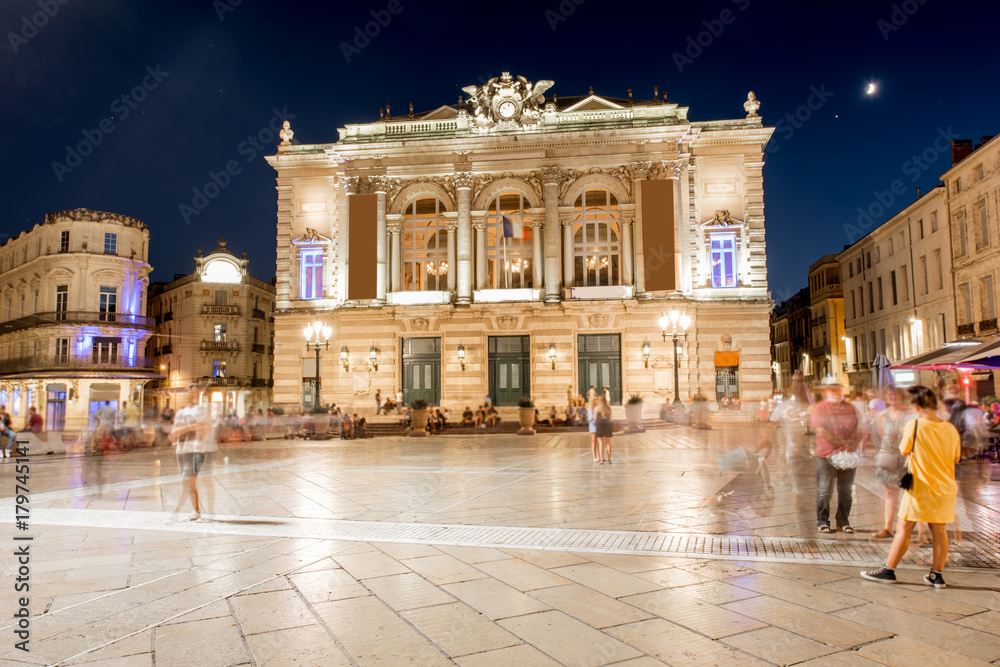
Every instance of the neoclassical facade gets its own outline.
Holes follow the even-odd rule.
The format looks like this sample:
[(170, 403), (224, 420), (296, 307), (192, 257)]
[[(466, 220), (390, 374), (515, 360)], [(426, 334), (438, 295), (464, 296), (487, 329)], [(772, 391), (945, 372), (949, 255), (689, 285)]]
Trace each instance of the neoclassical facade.
[[(272, 381), (274, 285), (250, 276), (247, 256), (238, 257), (227, 249), (224, 238), (217, 249), (204, 256), (199, 248), (193, 272), (167, 283), (153, 283), (150, 288), (149, 313), (155, 325), (155, 333), (149, 340), (147, 353), (163, 376), (149, 391), (150, 402), (158, 412), (169, 406), (176, 410), (198, 400), (209, 401), (216, 416), (235, 414), (240, 417), (269, 409)], [(198, 392), (189, 391), (191, 385), (198, 385)]]
[[(674, 395), (673, 341), (658, 321), (674, 309), (692, 318), (690, 329), (679, 337), (679, 396), (729, 394), (754, 399), (771, 391), (762, 168), (764, 147), (773, 130), (763, 126), (752, 93), (743, 105), (745, 117), (720, 121), (690, 121), (687, 108), (663, 99), (643, 100), (600, 96), (544, 97), (552, 82), (504, 76), (462, 90), (470, 97), (425, 113), (393, 117), (387, 107), (374, 122), (346, 126), (335, 143), (296, 144), (287, 125), (277, 153), (267, 159), (277, 172), (278, 206), (274, 400), (280, 404), (301, 405), (311, 381), (320, 381), (322, 401), (373, 409), (373, 393), (403, 390), (406, 401), (420, 398), (458, 408), (481, 403), (487, 395), (498, 405), (512, 405), (524, 394), (541, 406), (565, 404), (567, 394), (607, 385), (617, 405), (634, 393), (643, 394), (650, 409)], [(317, 370), (302, 329), (316, 320), (334, 331)]]
[(104, 402), (120, 408), (122, 401), (142, 403), (144, 386), (157, 377), (152, 360), (144, 356), (145, 343), (154, 325), (145, 315), (148, 277), (152, 267), (147, 263), (149, 232), (145, 222), (119, 214), (78, 209), (47, 214), (43, 222), (0, 246), (0, 287), (3, 291), (0, 315), (0, 401), (12, 413), (15, 428), (21, 429), (29, 407), (35, 406), (45, 419), (45, 429), (77, 432), (89, 426), (90, 417)]

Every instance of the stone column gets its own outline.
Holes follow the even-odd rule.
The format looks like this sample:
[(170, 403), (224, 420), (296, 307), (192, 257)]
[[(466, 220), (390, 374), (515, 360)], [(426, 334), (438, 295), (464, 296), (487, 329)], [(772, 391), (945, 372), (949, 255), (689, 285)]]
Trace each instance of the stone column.
[(456, 287), (456, 232), (457, 224), (449, 222), (447, 226), (447, 255), (448, 259), (447, 286), (448, 290), (454, 294)]
[(376, 226), (377, 246), (376, 260), (377, 264), (376, 285), (376, 298), (372, 305), (380, 306), (385, 305), (386, 300), (387, 252), (387, 225), (386, 216), (387, 198), (386, 194), (387, 188), (387, 179), (383, 176), (376, 176), (369, 178), (377, 198)]
[(633, 273), (632, 269), (633, 259), (632, 228), (633, 219), (629, 216), (622, 219), (622, 248), (623, 260), (622, 264), (623, 270), (623, 274), (622, 279), (623, 285), (633, 285)]
[(637, 226), (635, 237), (635, 268), (634, 272), (636, 298), (650, 298), (645, 291), (645, 266), (643, 253), (644, 249), (642, 231), (643, 226), (641, 192), (641, 181), (646, 180), (650, 176), (652, 169), (652, 162), (632, 162), (629, 167), (633, 175), (632, 189), (634, 196)]
[(568, 288), (572, 287), (574, 283), (574, 260), (573, 237), (573, 223), (572, 219), (565, 219), (561, 221), (563, 232), (563, 251), (562, 255), (563, 265), (563, 287)]
[(675, 290), (682, 290), (683, 286), (681, 278), (683, 274), (681, 245), (682, 240), (681, 229), (687, 225), (682, 215), (680, 176), (683, 164), (682, 160), (663, 160), (662, 164), (664, 175), (672, 184), (675, 208), (674, 215), (674, 255), (675, 277)]
[[(562, 241), (559, 231), (559, 182), (562, 172), (557, 168), (544, 168), (541, 173), (543, 184), (543, 201), (545, 209), (544, 227), (545, 231), (544, 258), (544, 286), (543, 297), (546, 302), (557, 302), (561, 300), (562, 281), (560, 279), (560, 265), (562, 250)], [(569, 244), (567, 253), (572, 254), (572, 244)]]
[(532, 284), (534, 289), (540, 289), (540, 297), (544, 297), (543, 279), (545, 258), (543, 252), (543, 245), (542, 232), (544, 224), (542, 220), (536, 220), (533, 215), (533, 220), (531, 224), (531, 230), (533, 246), (532, 263)]
[(472, 238), (471, 205), (473, 178), (470, 172), (456, 173), (457, 207), (458, 205), (457, 235), (457, 304), (471, 304), (473, 287), (472, 274)]
[(390, 279), (390, 290), (393, 292), (399, 292), (401, 288), (400, 284), (401, 268), (401, 261), (402, 249), (400, 245), (402, 224), (399, 222), (388, 223), (387, 227), (391, 236), (391, 257), (389, 273)]
[(476, 289), (485, 289), (487, 281), (486, 242), (486, 224), (484, 220), (478, 220), (472, 224), (475, 231), (476, 239)]

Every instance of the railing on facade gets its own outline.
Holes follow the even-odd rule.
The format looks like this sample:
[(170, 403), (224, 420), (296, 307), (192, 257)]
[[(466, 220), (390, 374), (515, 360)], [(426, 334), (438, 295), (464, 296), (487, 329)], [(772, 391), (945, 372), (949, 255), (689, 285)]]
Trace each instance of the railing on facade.
[(203, 304), (201, 310), (201, 315), (227, 315), (238, 316), (239, 314), (239, 305), (221, 305)]
[(998, 322), (997, 318), (980, 321), (978, 327), (980, 332), (987, 331), (993, 331), (997, 330), (998, 326)]
[(102, 355), (87, 357), (78, 357), (66, 355), (35, 355), (28, 357), (22, 357), (0, 360), (0, 374), (8, 374), (41, 370), (119, 370), (152, 371), (155, 367), (154, 359), (150, 357), (140, 357), (130, 358), (120, 355)]
[(260, 319), (262, 320), (266, 318), (266, 314), (263, 310), (256, 308), (252, 308), (251, 317), (256, 319)]
[(239, 346), (238, 342), (222, 341), (214, 341), (202, 340), (199, 348), (203, 351), (230, 352), (239, 352)]
[(251, 378), (251, 387), (265, 387), (272, 386), (271, 380), (264, 378)]
[(167, 345), (163, 345), (160, 349), (160, 354), (163, 355), (167, 355), (172, 354), (172, 344), (165, 344)]
[(252, 343), (252, 352), (259, 354), (264, 354), (266, 347), (264, 344), (258, 343)]
[(958, 335), (975, 335), (975, 326), (972, 322), (968, 324), (958, 324), (957, 331)]
[(162, 317), (162, 321), (164, 322), (168, 322), (173, 320), (173, 313), (172, 311), (168, 311), (163, 313)]
[(151, 329), (155, 326), (154, 319), (145, 316), (123, 313), (75, 311), (59, 311), (39, 313), (18, 318), (0, 324), (0, 334), (23, 330), (31, 327), (89, 324), (108, 325), (132, 328)]

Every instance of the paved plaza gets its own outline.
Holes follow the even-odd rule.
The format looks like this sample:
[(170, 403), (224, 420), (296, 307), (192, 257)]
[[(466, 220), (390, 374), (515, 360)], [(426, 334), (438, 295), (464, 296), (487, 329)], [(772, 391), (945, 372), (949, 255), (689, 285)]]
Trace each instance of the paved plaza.
[[(99, 457), (31, 457), (29, 531), (6, 530), (1, 664), (182, 665), (630, 665), (945, 665), (1000, 664), (1000, 483), (983, 482), (980, 469), (962, 466), (961, 536), (945, 573), (950, 587), (939, 591), (918, 583), (929, 566), (930, 549), (913, 546), (899, 572), (901, 585), (887, 586), (861, 580), (857, 570), (881, 563), (889, 544), (870, 540), (882, 522), (882, 501), (870, 458), (858, 472), (852, 521), (857, 534), (818, 535), (815, 526), (815, 481), (793, 490), (789, 473), (776, 459), (770, 466), (775, 488), (773, 504), (717, 466), (718, 457), (739, 445), (754, 446), (760, 434), (750, 426), (728, 425), (707, 432), (678, 427), (615, 437), (614, 464), (593, 464), (587, 435), (396, 437), (341, 442), (271, 441), (225, 445), (198, 480), (211, 515), (194, 523), (174, 511), (182, 485), (171, 449), (161, 447)], [(14, 546), (26, 534), (30, 541), (30, 653), (15, 649)], [(15, 463), (0, 465), (5, 512), (14, 517)]]

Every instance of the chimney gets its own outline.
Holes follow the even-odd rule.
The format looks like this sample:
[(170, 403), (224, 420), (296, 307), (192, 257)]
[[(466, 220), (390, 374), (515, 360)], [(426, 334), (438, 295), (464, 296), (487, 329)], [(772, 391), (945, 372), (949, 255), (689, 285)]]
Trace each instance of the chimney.
[(917, 199), (918, 201), (921, 197), (921, 188), (919, 187), (916, 188), (917, 194)]
[(958, 163), (973, 152), (973, 145), (972, 140), (952, 140), (952, 153), (953, 165)]
[(995, 135), (990, 135), (988, 136), (981, 136), (981, 143), (976, 147), (978, 148), (983, 145), (984, 145), (995, 137)]

